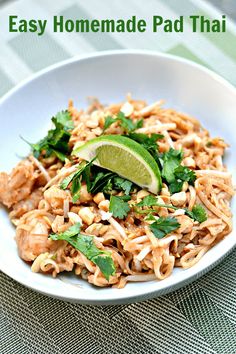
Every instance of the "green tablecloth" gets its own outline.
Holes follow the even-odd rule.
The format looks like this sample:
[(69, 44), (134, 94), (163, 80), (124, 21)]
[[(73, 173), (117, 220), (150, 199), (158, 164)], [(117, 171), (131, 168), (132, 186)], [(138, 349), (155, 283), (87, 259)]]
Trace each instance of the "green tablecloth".
[[(70, 304), (40, 295), (18, 284), (3, 274), (0, 277), (1, 312), (0, 323), (0, 353), (4, 354), (89, 353), (105, 353), (144, 354), (149, 353), (172, 354), (206, 354), (211, 353), (236, 354), (236, 310), (235, 301), (236, 251), (234, 251), (219, 266), (196, 282), (184, 288), (166, 296), (146, 302), (120, 306), (95, 307)], [(139, 0), (89, 0), (85, 1), (67, 0), (47, 1), (20, 0), (0, 8), (0, 95), (34, 72), (54, 63), (81, 53), (108, 49), (137, 48), (151, 49), (174, 54), (189, 58), (210, 68), (219, 73), (236, 85), (236, 26), (228, 21), (227, 33), (219, 35), (192, 33), (187, 26), (183, 34), (154, 34), (150, 32), (139, 34), (54, 34), (49, 31), (41, 37), (30, 34), (8, 33), (7, 23), (8, 15), (18, 15), (19, 17), (51, 19), (53, 15), (63, 14), (69, 18), (83, 17), (88, 18), (124, 18), (134, 15), (148, 20), (155, 14), (170, 18), (182, 15), (205, 14), (213, 18), (220, 15), (216, 10), (202, 1), (178, 0), (151, 0), (147, 1)]]

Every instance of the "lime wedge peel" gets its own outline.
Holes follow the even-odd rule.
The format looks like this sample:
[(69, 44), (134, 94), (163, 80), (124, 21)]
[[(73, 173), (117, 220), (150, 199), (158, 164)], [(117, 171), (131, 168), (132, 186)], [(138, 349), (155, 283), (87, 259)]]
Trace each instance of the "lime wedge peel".
[(93, 139), (81, 146), (73, 150), (72, 154), (85, 160), (89, 161), (96, 157), (97, 157), (92, 163), (116, 173), (122, 177), (129, 180), (143, 188), (147, 189), (154, 194), (158, 194), (162, 184), (161, 179), (161, 174), (155, 160), (145, 148), (136, 142), (129, 138), (117, 135), (106, 135)]

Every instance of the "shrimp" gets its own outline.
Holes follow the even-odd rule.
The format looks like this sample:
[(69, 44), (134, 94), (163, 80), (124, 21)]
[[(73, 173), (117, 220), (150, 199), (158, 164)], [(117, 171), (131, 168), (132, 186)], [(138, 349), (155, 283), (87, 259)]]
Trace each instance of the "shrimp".
[(47, 201), (53, 209), (59, 209), (59, 208), (63, 209), (64, 200), (68, 199), (70, 202), (71, 198), (71, 197), (67, 190), (65, 191), (56, 186), (52, 186), (44, 192), (44, 197), (45, 201)]
[(32, 163), (28, 160), (24, 160), (15, 167), (10, 174), (4, 172), (0, 173), (0, 202), (7, 206), (9, 208), (18, 202), (26, 198), (31, 194), (35, 180), (37, 176), (34, 172), (34, 167)]
[(27, 212), (37, 208), (39, 203), (42, 199), (43, 194), (41, 189), (37, 189), (33, 191), (30, 196), (27, 197), (27, 198), (20, 201), (13, 205), (13, 209), (10, 213), (9, 215), (11, 219), (15, 218), (19, 218)]
[(16, 240), (20, 257), (24, 260), (29, 262), (34, 260), (38, 256), (43, 253), (48, 252), (53, 252), (59, 247), (60, 241), (56, 243), (48, 239), (49, 233), (51, 229), (51, 224), (54, 218), (51, 214), (43, 210), (33, 210), (23, 215), (20, 220), (17, 226), (16, 231)]

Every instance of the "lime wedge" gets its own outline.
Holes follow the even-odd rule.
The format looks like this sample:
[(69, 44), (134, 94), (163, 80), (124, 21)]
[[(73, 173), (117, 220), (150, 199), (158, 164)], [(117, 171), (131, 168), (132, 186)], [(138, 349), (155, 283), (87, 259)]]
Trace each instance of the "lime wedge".
[(96, 157), (96, 158), (92, 163), (116, 173), (122, 177), (127, 179), (140, 186), (147, 189), (152, 193), (157, 194), (161, 187), (161, 175), (157, 163), (147, 150), (141, 145), (129, 138), (117, 135), (106, 135), (93, 139), (81, 146), (73, 150), (72, 154), (85, 160), (89, 161)]

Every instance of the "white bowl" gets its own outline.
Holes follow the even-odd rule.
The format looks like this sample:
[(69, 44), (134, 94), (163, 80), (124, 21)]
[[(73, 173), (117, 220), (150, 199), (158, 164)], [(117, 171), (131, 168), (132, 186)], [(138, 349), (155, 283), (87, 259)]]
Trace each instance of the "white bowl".
[[(151, 102), (161, 98), (165, 99), (167, 106), (197, 117), (213, 136), (220, 136), (230, 143), (231, 147), (226, 156), (225, 161), (230, 171), (236, 176), (235, 162), (236, 144), (235, 134), (236, 130), (236, 91), (234, 87), (212, 72), (192, 62), (172, 56), (148, 51), (109, 51), (76, 58), (57, 64), (39, 73), (15, 88), (0, 100), (0, 171), (10, 170), (19, 160), (17, 156), (25, 156), (28, 152), (28, 146), (19, 138), (20, 134), (33, 143), (45, 135), (50, 125), (50, 119), (53, 114), (67, 107), (68, 99), (72, 97), (77, 107), (86, 107), (88, 95), (97, 97), (104, 103), (110, 103), (123, 100), (127, 93), (131, 92), (134, 98), (144, 99)], [(118, 304), (138, 301), (162, 295), (185, 285), (207, 272), (232, 250), (236, 243), (235, 231), (229, 235), (206, 254), (198, 264), (187, 270), (175, 269), (170, 277), (162, 281), (153, 281), (142, 283), (129, 283), (124, 289), (102, 288), (97, 288), (78, 278), (69, 274), (64, 275), (55, 279), (45, 275), (32, 273), (29, 266), (19, 258), (14, 237), (14, 228), (9, 221), (7, 212), (4, 208), (0, 208), (0, 233), (1, 237), (0, 258), (0, 264), (2, 271), (22, 284), (44, 294), (69, 301), (91, 304)], [(235, 214), (235, 201), (231, 205)]]

